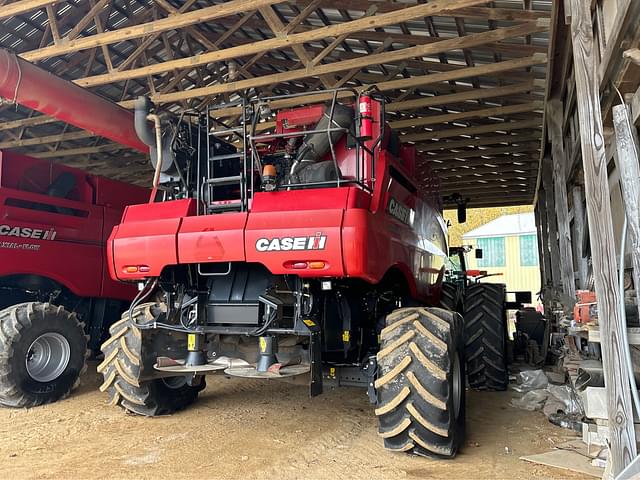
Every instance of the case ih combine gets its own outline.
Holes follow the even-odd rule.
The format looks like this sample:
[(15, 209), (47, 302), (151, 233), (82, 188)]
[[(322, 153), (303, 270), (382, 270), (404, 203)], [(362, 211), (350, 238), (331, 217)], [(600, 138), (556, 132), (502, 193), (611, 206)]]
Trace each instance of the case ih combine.
[[(425, 305), (438, 305), (447, 254), (446, 235), (436, 177), (426, 185), (415, 182), (416, 152), (384, 124), (384, 101), (356, 92), (349, 103), (337, 101), (344, 92), (334, 91), (330, 103), (277, 111), (274, 132), (260, 134), (257, 127), (271, 119), (272, 106), (284, 98), (275, 97), (243, 103), (242, 127), (215, 131), (208, 122), (214, 110), (190, 121), (165, 122), (157, 139), (147, 121), (150, 105), (144, 98), (137, 101), (136, 124), (140, 138), (150, 146), (161, 202), (129, 206), (109, 241), (109, 265), (115, 278), (145, 284), (129, 311), (111, 330), (112, 337), (103, 344), (104, 360), (98, 367), (112, 402), (141, 415), (157, 415), (182, 409), (194, 401), (204, 385), (206, 375), (221, 371), (230, 376), (308, 381), (311, 395), (321, 394), (325, 383), (366, 386), (379, 419), (381, 435), (388, 449), (448, 457), (454, 456), (464, 435), (464, 347), (462, 319), (457, 313)], [(163, 303), (144, 303), (157, 288), (162, 292)], [(235, 134), (236, 146), (221, 140)]]
[[(404, 145), (385, 122), (384, 101), (369, 93), (344, 90), (318, 93), (318, 103), (277, 110), (282, 104), (296, 105), (296, 98), (275, 97), (242, 101), (240, 128), (213, 127), (214, 109), (198, 113), (184, 112), (178, 118), (156, 111), (147, 99), (139, 99), (134, 117), (111, 103), (0, 51), (6, 78), (0, 78), (0, 95), (151, 155), (155, 171), (151, 201), (143, 204), (137, 193), (119, 194), (119, 185), (79, 173), (74, 192), (83, 192), (83, 207), (66, 198), (53, 201), (47, 189), (63, 181), (51, 172), (48, 185), (31, 195), (45, 195), (47, 200), (27, 199), (35, 205), (53, 203), (55, 211), (24, 208), (31, 221), (8, 229), (42, 248), (64, 238), (62, 228), (45, 236), (42, 218), (53, 214), (77, 223), (92, 216), (88, 203), (104, 209), (101, 236), (115, 223), (112, 211), (130, 203), (107, 241), (107, 261), (112, 279), (137, 285), (140, 290), (121, 320), (110, 326), (110, 336), (101, 346), (105, 358), (98, 367), (112, 403), (148, 417), (178, 411), (195, 401), (209, 374), (282, 380), (308, 384), (311, 395), (319, 395), (328, 384), (366, 387), (380, 425), (379, 431), (388, 449), (442, 457), (454, 457), (463, 439), (465, 418), (465, 342), (462, 317), (454, 311), (439, 308), (447, 255), (446, 229), (437, 178), (430, 174), (417, 181), (415, 147)], [(52, 303), (74, 310), (65, 298), (93, 307), (117, 290), (125, 301), (130, 290), (102, 278), (103, 270), (96, 266), (91, 280), (102, 287), (87, 294), (63, 283), (60, 277), (41, 275), (58, 283), (10, 284), (10, 302), (32, 301), (10, 309), (0, 320), (2, 331), (1, 362), (24, 369), (32, 356), (23, 340), (21, 350), (6, 348), (7, 339), (21, 337), (12, 325), (34, 316), (35, 308), (46, 314), (31, 337), (50, 333), (47, 349), (85, 353), (85, 337), (62, 341), (56, 336), (69, 325), (80, 333), (77, 317)], [(61, 371), (66, 383), (52, 395), (41, 396), (49, 382), (30, 377), (37, 390), (26, 402), (19, 389), (7, 388), (7, 369), (2, 370), (0, 402), (7, 405), (33, 405), (63, 397), (76, 381), (85, 359), (52, 362), (49, 373)], [(54, 256), (73, 266), (80, 252), (69, 250)], [(91, 325), (97, 339), (108, 319)], [(42, 90), (45, 86), (62, 92), (53, 99)], [(103, 196), (95, 185), (107, 187), (111, 196)], [(92, 114), (73, 110), (90, 104)], [(92, 237), (98, 252), (102, 237)], [(74, 210), (90, 214), (69, 215)]]
[[(146, 201), (150, 192), (146, 189), (103, 178), (57, 164), (2, 150), (0, 159), (0, 406), (27, 407), (55, 401), (66, 396), (77, 383), (85, 365), (85, 358), (92, 349), (97, 352), (109, 325), (120, 316), (136, 293), (135, 287), (110, 279), (106, 265), (106, 240), (112, 228), (120, 220), (124, 205)], [(91, 129), (117, 141), (125, 140), (129, 123), (133, 122), (131, 113), (0, 50), (0, 96), (85, 128), (91, 125)], [(144, 145), (137, 141), (128, 144), (144, 149)], [(52, 90), (59, 92), (57, 96), (49, 95)]]

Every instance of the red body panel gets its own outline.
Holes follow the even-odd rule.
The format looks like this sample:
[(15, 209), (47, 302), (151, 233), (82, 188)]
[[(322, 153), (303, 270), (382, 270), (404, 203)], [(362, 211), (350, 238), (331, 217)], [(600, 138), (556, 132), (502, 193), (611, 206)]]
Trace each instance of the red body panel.
[[(129, 285), (113, 281), (105, 268), (105, 243), (112, 228), (119, 222), (126, 202), (141, 202), (148, 194), (149, 190), (90, 175), (75, 169), (5, 151), (0, 154), (0, 278), (15, 275), (35, 275), (52, 279), (70, 289), (74, 294), (84, 297), (99, 297), (128, 300), (135, 296), (135, 290)], [(65, 198), (58, 198), (47, 194), (47, 187), (62, 174), (73, 175), (76, 184)], [(99, 192), (113, 192), (107, 195)]]
[[(413, 183), (416, 161), (415, 149), (409, 145), (401, 147), (396, 158), (386, 150), (390, 135), (387, 128), (381, 142), (369, 141), (367, 147), (376, 149), (375, 183), (370, 179), (365, 182), (365, 187), (373, 185), (373, 191), (352, 184), (338, 187), (298, 189), (254, 193), (248, 212), (196, 216), (194, 211), (178, 208), (179, 201), (128, 207), (122, 224), (113, 233), (111, 256), (112, 273), (119, 279), (139, 280), (158, 275), (168, 265), (243, 261), (262, 264), (274, 274), (294, 274), (304, 277), (353, 277), (377, 284), (392, 267), (403, 273), (415, 298), (434, 303), (438, 302), (446, 255), (446, 228), (442, 218), (438, 184), (435, 176), (425, 192)], [(336, 160), (344, 179), (356, 178), (355, 150), (346, 145), (346, 137), (335, 144)], [(315, 122), (321, 112), (316, 106), (304, 112), (285, 111), (278, 118), (278, 128), (283, 129), (292, 124)], [(127, 272), (127, 265), (148, 265), (148, 273)], [(370, 156), (359, 169), (366, 177), (370, 177)], [(373, 138), (380, 137), (380, 124), (374, 121)], [(373, 117), (379, 116), (379, 104), (373, 102)]]

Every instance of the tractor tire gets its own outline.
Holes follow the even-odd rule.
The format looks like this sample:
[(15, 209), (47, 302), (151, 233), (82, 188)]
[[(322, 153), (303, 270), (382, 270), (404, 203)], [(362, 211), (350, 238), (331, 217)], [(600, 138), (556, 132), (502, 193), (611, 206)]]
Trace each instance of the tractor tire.
[(462, 308), (462, 297), (460, 289), (454, 282), (443, 281), (442, 286), (440, 304), (441, 308), (462, 314), (463, 313)]
[[(138, 381), (141, 365), (149, 364), (149, 359), (143, 358), (142, 337), (141, 332), (136, 325), (152, 322), (161, 312), (161, 307), (153, 302), (136, 306), (132, 313), (133, 324), (130, 319), (128, 311), (123, 313), (121, 320), (113, 324), (110, 329), (110, 338), (102, 344), (101, 349), (104, 355), (104, 360), (96, 369), (103, 375), (104, 381), (100, 388), (102, 392), (108, 392), (111, 405), (118, 405), (130, 412), (143, 416), (150, 417), (169, 414), (183, 409), (195, 402), (199, 393), (205, 386), (204, 379), (198, 387), (187, 384), (186, 377), (182, 376), (154, 379), (146, 381)], [(155, 357), (150, 363), (155, 363)]]
[(386, 326), (380, 333), (381, 345), (377, 355), (378, 375), (374, 385), (377, 392), (377, 406), (375, 413), (379, 420), (379, 431), (386, 449), (439, 458), (451, 458), (455, 456), (464, 438), (465, 423), (464, 348), (461, 316), (457, 313), (438, 308), (412, 307), (397, 309), (386, 317)]
[(507, 356), (507, 326), (505, 305), (506, 297), (506, 286), (502, 284), (477, 283), (469, 286), (466, 293), (464, 322), (465, 336), (465, 353), (468, 384), (472, 389), (490, 391), (503, 391), (507, 389), (508, 383)]
[(0, 311), (0, 405), (18, 408), (32, 407), (57, 401), (68, 396), (73, 389), (79, 385), (81, 376), (86, 370), (86, 360), (89, 354), (84, 326), (75, 315), (62, 307), (48, 303), (28, 302), (12, 306)]

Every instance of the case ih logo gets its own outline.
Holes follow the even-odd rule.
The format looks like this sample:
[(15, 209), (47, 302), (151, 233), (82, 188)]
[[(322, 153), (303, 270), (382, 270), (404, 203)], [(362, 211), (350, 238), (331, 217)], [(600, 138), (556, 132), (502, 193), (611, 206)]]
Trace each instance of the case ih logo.
[(403, 223), (411, 226), (413, 222), (414, 213), (412, 209), (402, 204), (393, 198), (390, 197), (387, 210), (389, 214)]
[(41, 240), (54, 240), (56, 236), (56, 230), (52, 228), (48, 230), (29, 228), (31, 227), (10, 226), (12, 225), (0, 224), (0, 236), (27, 238)]
[(284, 251), (317, 250), (323, 250), (325, 247), (327, 237), (320, 232), (317, 232), (314, 236), (298, 237), (261, 238), (256, 241), (256, 250), (261, 252), (274, 251)]

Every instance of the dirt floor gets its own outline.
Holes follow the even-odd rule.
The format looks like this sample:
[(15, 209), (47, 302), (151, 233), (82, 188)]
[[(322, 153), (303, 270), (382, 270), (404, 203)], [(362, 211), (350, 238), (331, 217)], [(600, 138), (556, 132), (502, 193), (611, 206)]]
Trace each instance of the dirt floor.
[(163, 418), (138, 418), (106, 404), (106, 395), (98, 391), (99, 380), (94, 365), (80, 389), (64, 402), (28, 410), (0, 409), (0, 478), (14, 480), (26, 478), (79, 479), (108, 478), (165, 479), (193, 478), (202, 479), (368, 479), (514, 479), (583, 478), (565, 471), (530, 464), (518, 459), (522, 455), (544, 452), (571, 435), (569, 431), (550, 425), (541, 413), (531, 413), (508, 406), (512, 393), (468, 393), (468, 431), (466, 445), (454, 461), (437, 461), (384, 451), (376, 431), (375, 418), (363, 390), (344, 388), (332, 390), (317, 398), (309, 399), (306, 388), (283, 383), (210, 377), (208, 386), (196, 404), (186, 411)]

